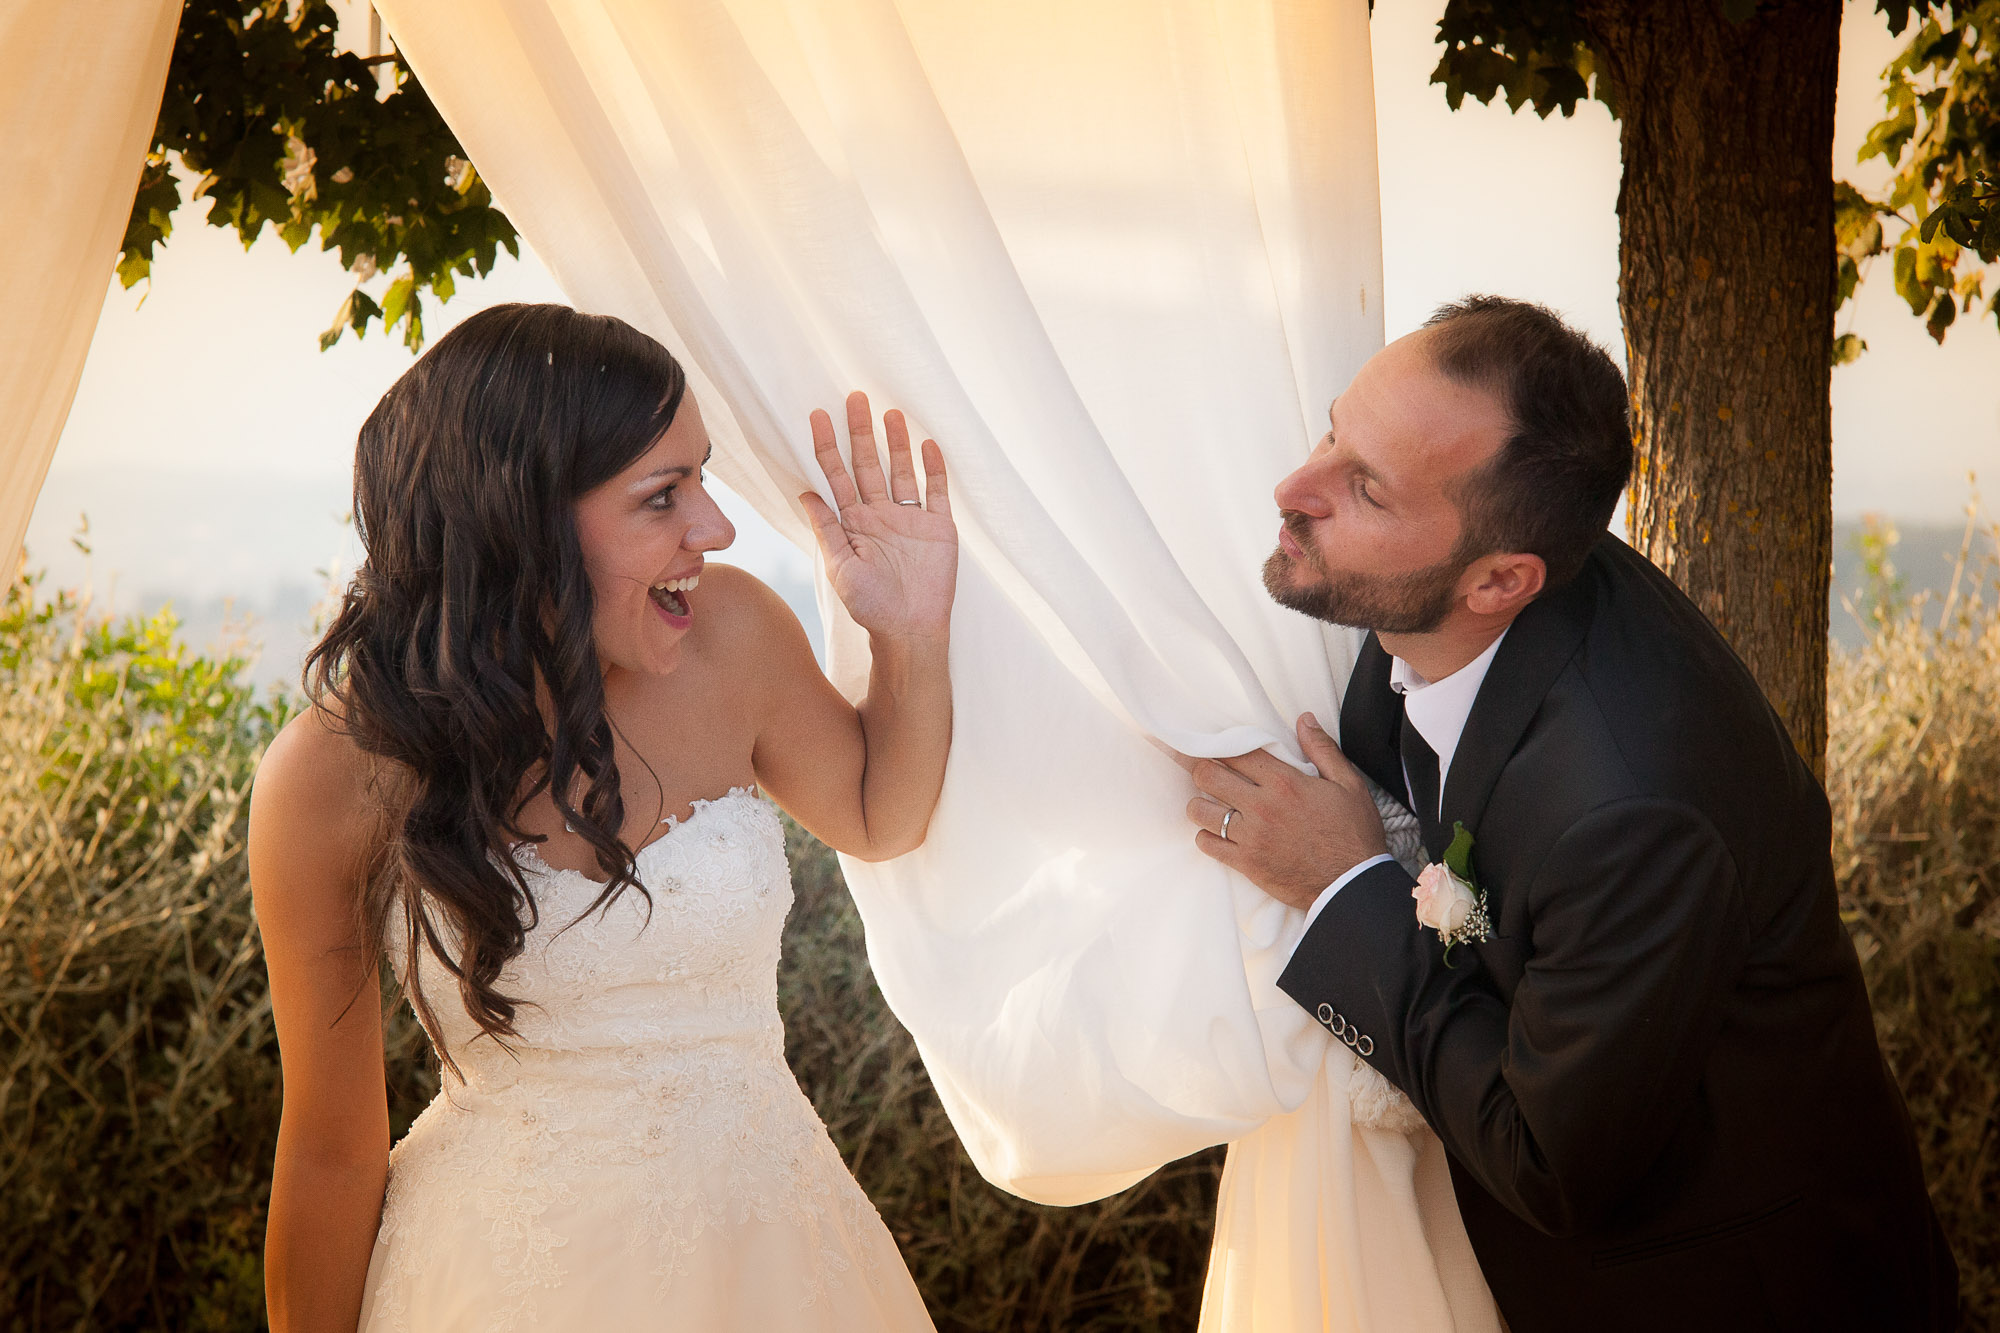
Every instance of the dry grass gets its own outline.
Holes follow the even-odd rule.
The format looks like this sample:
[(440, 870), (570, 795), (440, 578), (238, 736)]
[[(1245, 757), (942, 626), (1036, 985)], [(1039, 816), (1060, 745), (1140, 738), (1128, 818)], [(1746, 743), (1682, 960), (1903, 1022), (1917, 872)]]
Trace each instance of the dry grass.
[[(260, 1328), (259, 1254), (278, 1101), (277, 1059), (242, 860), (249, 775), (283, 712), (238, 683), (236, 665), (188, 656), (165, 621), (105, 626), (67, 602), (41, 606), (18, 584), (0, 609), (0, 1330)], [(1965, 1288), (1968, 1327), (2000, 1329), (2000, 905), (2000, 616), (1989, 564), (1944, 608), (1883, 610), (1872, 643), (1832, 664), (1830, 786), (1844, 905), (1869, 977), (1885, 1047), (1905, 1090)], [(858, 923), (829, 853), (794, 830), (791, 850), (799, 902), (788, 925), (780, 991), (794, 1068), (898, 1240), (944, 1331), (1192, 1329), (1204, 1269), (1219, 1153), (1201, 1154), (1100, 1205), (1063, 1210), (1021, 1203), (985, 1185), (958, 1146), (906, 1034), (891, 1020), (869, 976)], [(399, 1132), (436, 1087), (406, 1011), (391, 1031), (391, 1113)]]
[(2000, 605), (2000, 531), (1969, 529), (1957, 576), (1942, 603), (1894, 604), (1894, 572), (1878, 557), (1876, 602), (1864, 612), (1875, 630), (1859, 652), (1836, 656), (1830, 672), (1828, 786), (1834, 814), (1834, 854), (1843, 910), (1863, 962), (1883, 1046), (1905, 1094), (1922, 1149), (1934, 1201), (1959, 1264), (1965, 1327), (2000, 1330)]

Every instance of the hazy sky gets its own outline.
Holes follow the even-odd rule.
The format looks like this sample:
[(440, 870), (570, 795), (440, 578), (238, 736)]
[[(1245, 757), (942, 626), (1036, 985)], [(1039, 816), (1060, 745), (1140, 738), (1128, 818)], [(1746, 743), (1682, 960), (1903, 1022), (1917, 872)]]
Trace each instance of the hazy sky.
[[(408, 351), (378, 335), (319, 353), (316, 340), (351, 284), (332, 256), (309, 249), (294, 255), (269, 236), (246, 254), (230, 233), (202, 226), (189, 207), (156, 264), (150, 289), (110, 288), (81, 387), (28, 535), (31, 560), (65, 585), (91, 577), (117, 606), (223, 595), (275, 610), (274, 590), (291, 586), (290, 605), (324, 584), (323, 570), (354, 553), (343, 528), (354, 434), (370, 406), (411, 361)], [(1478, 290), (1532, 298), (1562, 310), (1623, 357), (1616, 311), (1618, 130), (1601, 107), (1589, 103), (1567, 122), (1470, 104), (1453, 114), (1427, 78), (1438, 57), (1433, 31), (1444, 0), (1378, 0), (1373, 21), (1389, 336), (1410, 330), (1438, 303)], [(1909, 521), (1951, 521), (1964, 507), (1967, 470), (1983, 466), (1990, 487), (2000, 481), (2000, 338), (1990, 322), (1963, 319), (1940, 349), (1895, 296), (1885, 265), (1840, 322), (1869, 340), (1870, 353), (1834, 374), (1834, 509), (1844, 517), (1872, 509)], [(1884, 172), (1852, 166), (1856, 147), (1879, 114), (1879, 71), (1897, 48), (1868, 0), (1850, 0), (1844, 31), (1835, 169), (1868, 186)], [(502, 301), (563, 299), (545, 269), (528, 252), (428, 316), (431, 338), (480, 307)], [(760, 524), (744, 521), (737, 559), (777, 582), (797, 583), (804, 560)], [(87, 510), (95, 554), (88, 566), (67, 540)]]

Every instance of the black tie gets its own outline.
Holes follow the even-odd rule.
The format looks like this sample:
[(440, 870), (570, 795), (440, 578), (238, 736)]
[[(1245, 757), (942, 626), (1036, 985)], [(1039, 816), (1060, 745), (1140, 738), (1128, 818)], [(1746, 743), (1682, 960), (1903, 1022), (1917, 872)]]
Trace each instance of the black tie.
[(1438, 757), (1405, 714), (1401, 726), (1400, 752), (1407, 773), (1414, 804), (1413, 811), (1418, 817), (1428, 845), (1440, 818), (1440, 785)]

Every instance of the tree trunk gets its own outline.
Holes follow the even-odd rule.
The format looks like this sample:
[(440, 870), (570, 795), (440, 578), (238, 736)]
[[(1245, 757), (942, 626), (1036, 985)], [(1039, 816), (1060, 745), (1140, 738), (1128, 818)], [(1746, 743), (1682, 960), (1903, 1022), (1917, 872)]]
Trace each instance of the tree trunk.
[(1830, 362), (1834, 293), (1831, 156), (1840, 18), (1838, 0), (1788, 0), (1739, 25), (1724, 17), (1716, 0), (1578, 0), (1577, 8), (1619, 99), (1622, 151), (1620, 304), (1626, 337), (1637, 454), (1628, 507), (1629, 538), (1691, 596), (1745, 660), (1816, 773), (1823, 773), (1831, 527)]

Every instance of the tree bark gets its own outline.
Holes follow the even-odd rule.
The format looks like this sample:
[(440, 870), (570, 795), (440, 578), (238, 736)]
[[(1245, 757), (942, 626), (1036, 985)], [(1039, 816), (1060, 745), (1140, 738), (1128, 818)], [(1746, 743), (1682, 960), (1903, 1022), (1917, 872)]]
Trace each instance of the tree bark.
[(1636, 468), (1628, 499), (1628, 537), (1693, 599), (1744, 659), (1816, 773), (1823, 773), (1831, 528), (1830, 361), (1835, 285), (1831, 156), (1840, 18), (1839, 0), (1787, 0), (1740, 24), (1725, 18), (1716, 0), (1578, 0), (1577, 10), (1619, 100), (1622, 151), (1620, 295), (1634, 416)]

